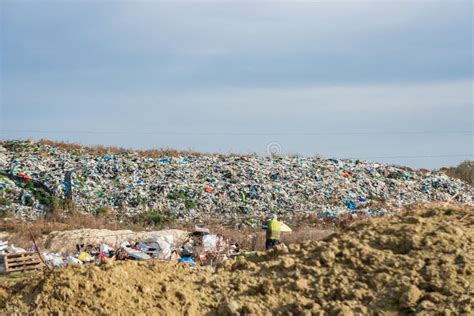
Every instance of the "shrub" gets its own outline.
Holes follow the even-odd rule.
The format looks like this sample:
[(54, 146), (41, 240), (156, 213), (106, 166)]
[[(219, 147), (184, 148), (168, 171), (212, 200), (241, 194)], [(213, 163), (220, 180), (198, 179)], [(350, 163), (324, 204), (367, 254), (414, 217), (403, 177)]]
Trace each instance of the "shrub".
[(44, 190), (40, 188), (36, 188), (34, 189), (33, 190), (33, 194), (36, 200), (41, 204), (47, 206), (52, 206), (54, 199), (51, 195)]
[(112, 209), (110, 207), (106, 206), (102, 207), (100, 207), (95, 210), (95, 215), (100, 216), (107, 216), (111, 214), (112, 213)]
[(180, 190), (181, 191), (176, 191), (169, 193), (167, 197), (172, 200), (183, 200), (187, 198), (187, 197), (185, 192)]
[(163, 213), (157, 210), (151, 210), (144, 213), (139, 217), (141, 217), (141, 221), (143, 221), (149, 225), (152, 225), (157, 226), (172, 222), (174, 220), (174, 216), (172, 214), (168, 213)]
[(473, 186), (474, 186), (474, 161), (472, 160), (466, 160), (460, 164), (456, 167), (442, 168), (441, 170), (449, 176), (451, 177), (460, 179)]
[(52, 203), (51, 207), (53, 210), (60, 209), (73, 209), (74, 207), (74, 203), (72, 200), (68, 199), (53, 199), (53, 203)]
[(195, 200), (187, 198), (184, 203), (185, 203), (185, 207), (188, 209), (192, 209), (196, 207), (199, 203)]
[(184, 191), (180, 190), (178, 191), (176, 191), (169, 193), (167, 197), (172, 200), (179, 201), (183, 202), (186, 208), (189, 209), (195, 208), (199, 203), (195, 200), (190, 198)]
[(145, 217), (147, 221), (149, 224), (158, 225), (162, 224), (165, 221), (164, 218), (163, 214), (158, 211), (154, 210), (153, 210), (145, 213)]
[(1, 197), (0, 200), (0, 206), (6, 207), (7, 206), (10, 204), (9, 200), (7, 198)]

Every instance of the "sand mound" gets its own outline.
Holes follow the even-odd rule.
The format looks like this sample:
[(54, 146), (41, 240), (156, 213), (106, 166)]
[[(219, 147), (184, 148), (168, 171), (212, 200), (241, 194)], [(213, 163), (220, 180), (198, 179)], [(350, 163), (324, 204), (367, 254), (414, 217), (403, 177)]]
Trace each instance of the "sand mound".
[(78, 229), (80, 230), (58, 231), (51, 232), (47, 237), (45, 241), (45, 248), (50, 251), (64, 253), (75, 251), (76, 247), (76, 244), (97, 244), (104, 243), (116, 248), (123, 242), (129, 240), (141, 241), (150, 238), (160, 236), (168, 236), (171, 240), (176, 241), (184, 240), (187, 235), (186, 231), (174, 229), (155, 231), (150, 231), (134, 232), (130, 230), (118, 230), (96, 229)]
[(214, 272), (204, 270), (191, 270), (186, 267), (157, 262), (128, 262), (85, 267), (68, 267), (49, 272), (17, 285), (9, 290), (8, 296), (3, 298), (1, 306), (6, 313), (17, 312), (91, 314), (187, 314), (191, 315), (212, 314), (230, 315), (249, 314), (307, 314), (323, 312), (331, 314), (372, 314), (383, 311), (395, 314), (404, 314), (410, 312), (456, 314), (471, 314), (474, 301), (473, 274), (474, 209), (449, 206), (439, 206), (410, 212), (402, 216), (382, 218), (358, 223), (324, 241), (290, 245), (233, 262), (227, 261)]

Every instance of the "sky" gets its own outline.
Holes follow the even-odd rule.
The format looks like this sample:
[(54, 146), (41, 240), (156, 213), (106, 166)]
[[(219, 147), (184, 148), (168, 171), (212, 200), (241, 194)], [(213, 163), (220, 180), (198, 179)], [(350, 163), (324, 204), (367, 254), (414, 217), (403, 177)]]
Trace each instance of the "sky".
[(197, 2), (169, 1), (16, 1), (2, 0), (0, 5), (1, 109), (0, 131), (2, 139), (50, 139), (87, 144), (112, 145), (139, 149), (162, 148), (188, 149), (200, 151), (314, 156), (361, 159), (427, 168), (455, 165), (466, 159), (474, 159), (473, 122), (473, 6), (471, 1), (255, 1), (217, 1)]

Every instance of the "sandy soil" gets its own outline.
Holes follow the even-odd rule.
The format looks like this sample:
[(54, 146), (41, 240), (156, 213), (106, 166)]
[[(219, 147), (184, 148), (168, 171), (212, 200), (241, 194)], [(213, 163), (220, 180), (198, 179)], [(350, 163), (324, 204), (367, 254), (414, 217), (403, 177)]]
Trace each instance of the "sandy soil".
[(367, 220), (357, 223), (323, 241), (310, 241), (278, 248), (266, 253), (261, 252), (235, 261), (226, 261), (214, 271), (203, 269), (191, 269), (185, 266), (154, 261), (146, 262), (109, 262), (99, 266), (81, 266), (60, 268), (27, 278), (1, 292), (0, 306), (3, 314), (22, 313), (49, 314), (53, 313), (88, 314), (228, 315), (254, 314), (311, 315), (329, 315), (376, 314), (395, 315), (415, 312), (421, 314), (468, 315), (473, 313), (474, 284), (474, 208), (466, 206), (439, 205), (408, 212), (399, 216)]

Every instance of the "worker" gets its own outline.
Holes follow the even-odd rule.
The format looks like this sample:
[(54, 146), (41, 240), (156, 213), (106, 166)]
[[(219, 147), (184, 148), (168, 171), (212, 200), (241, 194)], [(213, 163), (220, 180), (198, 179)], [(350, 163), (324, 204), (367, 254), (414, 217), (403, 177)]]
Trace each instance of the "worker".
[(281, 227), (281, 223), (276, 219), (278, 218), (276, 214), (272, 214), (269, 221), (268, 220), (265, 226), (264, 226), (266, 230), (266, 243), (265, 245), (267, 250), (272, 248), (275, 245), (279, 243), (280, 237)]

